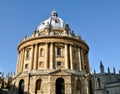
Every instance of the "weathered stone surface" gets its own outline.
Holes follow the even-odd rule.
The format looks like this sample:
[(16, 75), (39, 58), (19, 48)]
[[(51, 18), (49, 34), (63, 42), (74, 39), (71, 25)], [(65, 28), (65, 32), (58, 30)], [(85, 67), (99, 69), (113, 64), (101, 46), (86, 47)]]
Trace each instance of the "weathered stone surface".
[[(13, 78), (13, 83), (14, 81), (16, 89), (17, 93), (14, 94), (19, 94), (18, 91), (23, 90), (25, 93), (30, 94), (56, 94), (56, 92), (65, 92), (59, 94), (90, 94), (88, 88), (90, 88), (88, 84), (88, 77), (90, 81), (91, 79), (89, 66), (88, 57), (89, 48), (88, 46), (77, 34), (77, 36), (71, 31), (70, 30), (68, 26), (64, 28), (65, 23), (59, 18), (56, 17), (58, 16), (54, 16), (54, 19), (52, 18), (53, 16), (52, 17), (45, 21), (41, 23), (36, 31), (34, 31), (33, 35), (29, 37), (24, 38), (21, 42), (18, 47), (18, 60), (16, 70), (16, 74)], [(48, 23), (51, 18), (52, 22), (52, 27)], [(77, 80), (79, 80), (80, 84), (76, 84)]]

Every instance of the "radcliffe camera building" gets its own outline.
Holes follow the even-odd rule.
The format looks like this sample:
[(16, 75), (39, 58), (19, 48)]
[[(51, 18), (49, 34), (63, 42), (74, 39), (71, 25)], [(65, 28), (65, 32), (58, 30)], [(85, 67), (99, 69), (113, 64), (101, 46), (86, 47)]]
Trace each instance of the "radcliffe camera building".
[(90, 68), (89, 64), (88, 57), (89, 48), (86, 42), (82, 40), (80, 36), (75, 34), (70, 29), (69, 25), (65, 23), (62, 19), (58, 17), (58, 15), (56, 11), (52, 11), (50, 17), (46, 20), (40, 23), (31, 36), (27, 37), (24, 37), (18, 46), (18, 59), (16, 69), (16, 74), (13, 78), (12, 84), (13, 86), (11, 89), (11, 94), (94, 94), (94, 84), (92, 77), (90, 73)]

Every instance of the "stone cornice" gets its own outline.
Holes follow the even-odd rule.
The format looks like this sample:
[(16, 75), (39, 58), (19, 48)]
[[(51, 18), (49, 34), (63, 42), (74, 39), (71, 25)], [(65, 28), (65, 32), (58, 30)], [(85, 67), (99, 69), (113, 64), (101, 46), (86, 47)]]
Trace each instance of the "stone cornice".
[[(81, 39), (77, 39), (73, 37), (65, 36), (58, 36), (60, 35), (56, 36), (58, 35), (52, 36), (53, 35), (49, 36), (51, 35), (47, 36), (41, 36), (28, 38), (20, 43), (18, 46), (18, 50), (19, 50), (26, 46), (31, 45), (42, 43), (50, 42), (54, 42), (54, 43), (59, 41), (59, 42), (63, 43), (70, 44), (72, 43), (74, 46), (74, 43), (78, 45), (79, 46), (85, 46), (83, 47), (87, 49), (85, 50), (89, 50), (89, 48), (86, 42), (85, 42)], [(56, 41), (57, 38), (58, 41)]]

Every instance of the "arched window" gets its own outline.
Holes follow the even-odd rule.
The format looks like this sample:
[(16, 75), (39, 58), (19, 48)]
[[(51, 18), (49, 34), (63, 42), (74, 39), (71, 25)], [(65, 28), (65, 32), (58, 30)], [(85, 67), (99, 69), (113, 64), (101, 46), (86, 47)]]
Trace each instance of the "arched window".
[(98, 88), (101, 89), (101, 85), (100, 78), (98, 78)]
[(41, 90), (41, 84), (42, 80), (40, 79), (39, 78), (36, 82), (36, 91), (39, 90)]
[(26, 59), (29, 59), (30, 57), (30, 50), (27, 50), (26, 53)]
[(62, 55), (61, 50), (61, 48), (59, 47), (57, 47), (57, 56), (61, 56)]
[(76, 82), (76, 90), (80, 90), (80, 81), (79, 78)]
[(44, 56), (44, 51), (42, 47), (40, 50), (40, 55), (41, 57)]

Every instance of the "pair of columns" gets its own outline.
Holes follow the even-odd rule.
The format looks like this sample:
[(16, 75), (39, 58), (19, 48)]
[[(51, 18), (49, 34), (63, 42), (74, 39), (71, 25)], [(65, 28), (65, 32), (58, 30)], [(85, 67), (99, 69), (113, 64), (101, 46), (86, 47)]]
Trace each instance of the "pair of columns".
[[(72, 45), (69, 46), (69, 50), (68, 48), (68, 44), (65, 44), (65, 65), (66, 63), (65, 68), (68, 69), (69, 69), (69, 58), (70, 60), (70, 68), (73, 69), (73, 56)], [(68, 55), (68, 51), (70, 51), (70, 56)]]
[[(33, 70), (31, 69), (36, 70), (37, 70), (38, 62), (38, 44), (36, 44), (35, 47), (31, 47), (33, 48), (32, 51), (32, 59), (31, 57), (32, 61), (31, 59), (31, 64), (33, 64), (33, 65), (30, 65), (30, 69), (28, 70)], [(45, 63), (44, 61), (45, 65), (44, 63), (44, 69), (47, 69), (48, 65), (48, 43), (46, 43), (45, 48)], [(51, 44), (51, 52), (50, 50), (51, 54), (50, 57), (51, 55), (50, 65), (50, 69), (53, 65), (53, 61), (52, 63), (53, 59), (53, 44)], [(32, 66), (34, 67), (32, 68), (31, 66)], [(34, 57), (34, 61), (33, 59)], [(34, 54), (33, 55), (33, 53), (34, 53)]]
[[(29, 71), (33, 70), (31, 69), (36, 70), (37, 69), (38, 63), (38, 44), (36, 44), (31, 47), (31, 52), (29, 66)], [(25, 48), (24, 48), (20, 50), (18, 54), (17, 66), (16, 71), (17, 73), (23, 71), (24, 65), (24, 59), (25, 55), (24, 57), (25, 53)], [(45, 67), (43, 68), (47, 69), (48, 55), (48, 43), (46, 43), (45, 52)], [(53, 63), (51, 63), (53, 59), (53, 55), (52, 55), (54, 53), (51, 53), (50, 57), (51, 56), (52, 58), (50, 63), (51, 65), (51, 69), (53, 65)], [(51, 46), (51, 50), (54, 50), (53, 49), (53, 43)], [(54, 51), (50, 51), (52, 52)]]
[(23, 65), (24, 61), (24, 56), (25, 50), (23, 48), (20, 52), (19, 50), (18, 56), (17, 65), (16, 72), (20, 72), (24, 69), (23, 68), (24, 63)]
[[(65, 44), (65, 57), (66, 69), (69, 69), (69, 59), (67, 58), (70, 58), (70, 67), (73, 71), (74, 68), (73, 67), (73, 46), (72, 45), (68, 46), (68, 44)], [(78, 58), (79, 69), (81, 72), (82, 68), (83, 54), (82, 49), (79, 47), (77, 48)], [(70, 51), (70, 56), (68, 55), (68, 51)], [(69, 50), (68, 48), (69, 46)]]
[[(17, 72), (19, 72), (23, 71), (24, 67), (25, 66), (24, 61), (26, 57), (25, 56), (25, 48), (24, 48), (20, 50), (18, 55), (18, 59)], [(30, 61), (28, 65), (29, 71), (32, 70), (33, 66), (33, 59), (35, 61), (36, 60), (38, 59), (34, 59), (32, 58), (37, 58), (37, 53), (33, 53), (36, 52), (37, 52), (37, 47), (36, 45), (34, 49), (34, 44), (31, 48), (31, 53), (30, 58), (29, 56)], [(34, 50), (35, 50), (35, 51), (34, 52)]]

